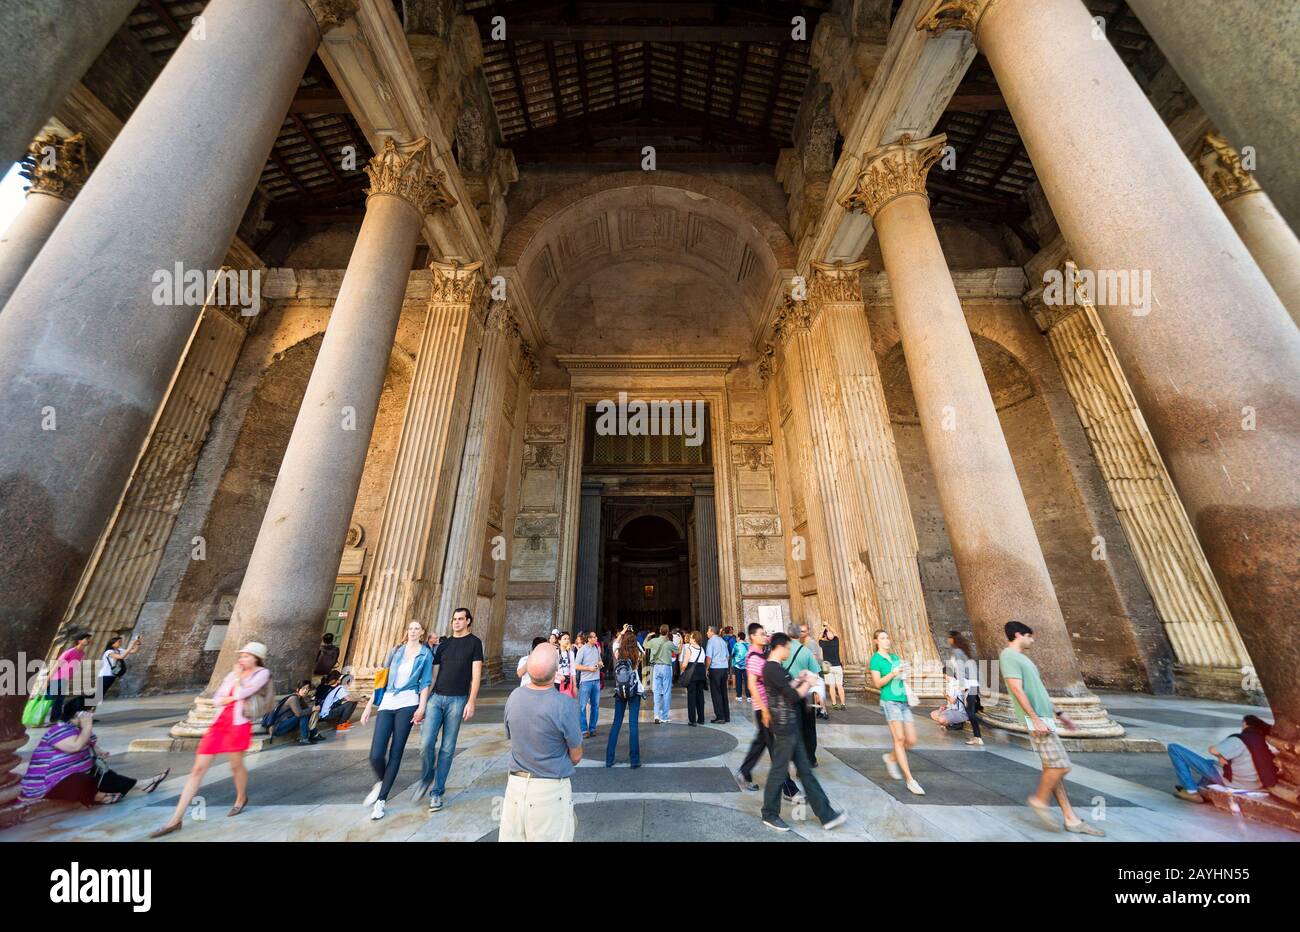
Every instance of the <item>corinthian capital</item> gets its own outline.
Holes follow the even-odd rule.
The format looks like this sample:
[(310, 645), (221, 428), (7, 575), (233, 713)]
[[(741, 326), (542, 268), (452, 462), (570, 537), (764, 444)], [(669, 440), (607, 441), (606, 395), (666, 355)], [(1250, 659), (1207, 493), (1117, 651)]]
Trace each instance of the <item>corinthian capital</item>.
[(773, 325), (774, 331), (774, 340), (779, 344), (801, 331), (806, 331), (811, 327), (812, 319), (808, 302), (797, 300), (787, 295), (784, 300), (784, 304)]
[(307, 7), (317, 21), (319, 29), (322, 35), (332, 29), (341, 25), (348, 19), (356, 14), (358, 9), (358, 0), (305, 0)]
[(859, 174), (853, 191), (840, 200), (841, 206), (849, 210), (861, 210), (873, 217), (886, 204), (898, 197), (912, 193), (926, 197), (926, 177), (931, 166), (940, 159), (947, 135), (940, 134), (921, 140), (914, 140), (906, 133), (897, 142), (882, 146), (866, 154), (863, 160), (864, 168)]
[(396, 195), (406, 200), (423, 215), (435, 208), (449, 208), (457, 202), (445, 190), (445, 174), (432, 166), (427, 136), (408, 143), (399, 144), (391, 137), (386, 137), (383, 149), (371, 159), (365, 169), (372, 183), (366, 195), (385, 194)]
[(495, 300), (489, 307), (485, 324), (485, 329), (494, 330), (509, 338), (517, 340), (521, 338), (521, 330), (516, 317), (507, 301), (501, 300)]
[(431, 265), (432, 277), (430, 302), (437, 304), (457, 304), (474, 305), (485, 293), (485, 284), (482, 271), (483, 263), (479, 261), (467, 264), (452, 262), (434, 261)]
[(1221, 203), (1241, 195), (1261, 190), (1249, 171), (1244, 168), (1239, 154), (1221, 135), (1208, 133), (1203, 137), (1202, 146), (1197, 162), (1203, 178), (1216, 200)]
[(938, 35), (950, 29), (961, 29), (976, 35), (981, 19), (996, 0), (933, 0), (915, 24), (916, 29), (926, 31), (932, 35)]
[(862, 295), (860, 274), (868, 265), (867, 259), (849, 263), (835, 263), (811, 262), (813, 273), (809, 288), (810, 296), (815, 304), (833, 304), (862, 303)]
[(28, 155), (19, 173), (30, 182), (29, 193), (41, 193), (71, 201), (76, 197), (89, 175), (89, 165), (85, 137), (79, 133), (65, 137), (55, 133), (46, 133), (36, 138), (29, 147)]
[(520, 365), (519, 369), (521, 377), (530, 385), (534, 383), (540, 368), (534, 347), (528, 340), (522, 340), (520, 350)]

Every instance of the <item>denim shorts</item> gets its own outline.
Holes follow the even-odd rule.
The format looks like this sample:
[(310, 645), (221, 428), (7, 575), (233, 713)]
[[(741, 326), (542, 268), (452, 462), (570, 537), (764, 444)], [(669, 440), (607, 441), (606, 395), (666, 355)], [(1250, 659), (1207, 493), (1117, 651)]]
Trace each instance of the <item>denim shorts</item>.
[(880, 708), (887, 722), (913, 723), (913, 714), (907, 702), (881, 699)]

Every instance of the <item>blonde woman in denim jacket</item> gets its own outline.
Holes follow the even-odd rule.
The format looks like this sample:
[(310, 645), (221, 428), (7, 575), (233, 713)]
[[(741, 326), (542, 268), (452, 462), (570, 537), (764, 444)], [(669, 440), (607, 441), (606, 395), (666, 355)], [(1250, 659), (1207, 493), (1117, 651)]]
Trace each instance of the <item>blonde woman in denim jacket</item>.
[[(406, 641), (391, 652), (387, 661), (388, 677), (382, 698), (377, 709), (376, 723), (370, 754), (370, 763), (378, 779), (363, 803), (372, 807), (371, 821), (384, 818), (387, 798), (398, 775), (407, 739), (413, 727), (423, 722), (432, 681), (433, 653), (424, 641), (425, 629), (421, 622), (413, 620), (408, 624)], [(363, 727), (376, 709), (373, 693), (359, 722)]]

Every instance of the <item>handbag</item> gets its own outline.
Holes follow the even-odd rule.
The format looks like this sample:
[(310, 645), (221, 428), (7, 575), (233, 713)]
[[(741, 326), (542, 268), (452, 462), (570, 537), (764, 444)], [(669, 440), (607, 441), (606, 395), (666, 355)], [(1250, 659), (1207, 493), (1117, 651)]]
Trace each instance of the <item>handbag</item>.
[(48, 695), (42, 693), (30, 697), (24, 707), (21, 719), (22, 726), (31, 728), (44, 726), (49, 715), (53, 702)]
[(272, 677), (268, 676), (266, 683), (255, 693), (243, 699), (243, 714), (245, 719), (250, 722), (260, 722), (267, 713), (274, 707), (276, 700)]
[(907, 679), (903, 679), (903, 684), (907, 699), (907, 703), (910, 708), (919, 705), (920, 700), (910, 683)]
[(374, 672), (374, 686), (372, 702), (376, 708), (382, 703), (384, 697), (389, 676), (389, 669), (394, 659), (399, 646), (390, 654), (388, 664)]
[(699, 652), (697, 659), (687, 664), (687, 669), (684, 673), (682, 680), (682, 684), (690, 684), (702, 681), (707, 679), (707, 674), (706, 669), (702, 660), (704, 656), (703, 648), (698, 648)]

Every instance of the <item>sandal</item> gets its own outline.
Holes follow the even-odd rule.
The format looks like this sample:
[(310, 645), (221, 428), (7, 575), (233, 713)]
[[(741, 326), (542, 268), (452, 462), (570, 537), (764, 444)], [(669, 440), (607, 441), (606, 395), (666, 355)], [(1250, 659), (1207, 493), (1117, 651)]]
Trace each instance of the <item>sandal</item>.
[(151, 793), (166, 779), (170, 773), (170, 768), (166, 768), (162, 773), (158, 774), (152, 779), (142, 788), (141, 792), (146, 794)]
[(111, 805), (120, 802), (125, 794), (119, 793), (107, 794), (106, 798), (99, 805)]

